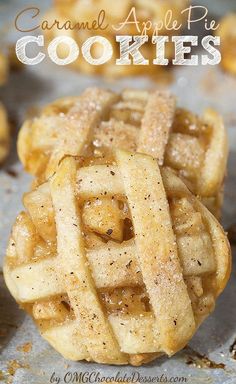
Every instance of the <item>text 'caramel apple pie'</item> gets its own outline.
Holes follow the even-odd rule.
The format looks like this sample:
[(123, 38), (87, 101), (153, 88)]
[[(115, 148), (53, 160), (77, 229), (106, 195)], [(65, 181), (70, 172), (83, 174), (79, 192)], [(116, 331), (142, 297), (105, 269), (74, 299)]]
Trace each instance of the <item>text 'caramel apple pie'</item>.
[(117, 148), (145, 153), (157, 158), (159, 165), (164, 165), (173, 169), (184, 181), (193, 193), (201, 198), (202, 202), (213, 212), (216, 217), (220, 216), (223, 191), (223, 184), (226, 168), (228, 151), (226, 131), (221, 116), (213, 110), (207, 109), (201, 118), (188, 111), (177, 107), (175, 97), (166, 92), (137, 90), (125, 90), (119, 94), (104, 89), (90, 88), (77, 97), (69, 97), (58, 100), (44, 108), (39, 116), (25, 122), (20, 132), (18, 142), (18, 150), (19, 156), (26, 170), (43, 181), (53, 174), (60, 160), (66, 155), (73, 155), (100, 156), (104, 151), (109, 154), (113, 148)]
[(159, 168), (157, 160), (148, 155), (114, 149), (107, 157), (82, 157), (64, 156), (48, 180), (34, 187), (32, 191), (25, 194), (23, 201), (26, 211), (19, 214), (13, 227), (4, 266), (4, 274), (7, 286), (18, 303), (32, 316), (44, 338), (67, 359), (95, 361), (100, 363), (140, 365), (163, 354), (172, 355), (184, 347), (194, 334), (198, 327), (214, 308), (216, 298), (225, 287), (230, 271), (230, 251), (226, 235), (217, 220), (189, 190), (180, 178), (167, 167)]
[[(5, 108), (1, 102), (0, 103), (0, 164), (4, 161), (7, 156), (9, 152), (10, 142), (10, 130), (6, 112)], [(7, 79), (8, 73), (8, 62), (6, 57), (1, 51), (0, 53), (0, 86), (4, 85)]]
[[(114, 60), (113, 58), (103, 65), (91, 65), (81, 57), (70, 65), (75, 69), (90, 74), (99, 74), (110, 78), (133, 75), (146, 74), (154, 74), (162, 72), (164, 67), (151, 64), (147, 66), (139, 65), (116, 65), (116, 61), (120, 56), (120, 49), (119, 45), (116, 41), (116, 35), (147, 35), (148, 41), (139, 48), (140, 53), (151, 62), (156, 56), (156, 46), (152, 42), (152, 35), (163, 34), (167, 36), (180, 35), (181, 28), (172, 31), (165, 26), (175, 23), (179, 26), (184, 27), (186, 20), (186, 15), (181, 12), (189, 6), (189, 0), (120, 0), (112, 3), (112, 8), (110, 0), (54, 0), (54, 6), (45, 15), (43, 19), (48, 21), (49, 25), (53, 25), (56, 20), (61, 25), (67, 25), (65, 29), (54, 27), (43, 31), (47, 41), (50, 42), (55, 38), (65, 36), (73, 38), (79, 47), (89, 38), (95, 35), (100, 35), (108, 40), (112, 47)], [(93, 21), (102, 21), (100, 28), (94, 28), (68, 29), (68, 22), (74, 27), (78, 23), (91, 26)], [(100, 58), (103, 53), (103, 46), (97, 43), (93, 43), (91, 54), (93, 58)], [(165, 45), (165, 58), (172, 59), (175, 55), (175, 48), (173, 43), (167, 42)], [(65, 58), (68, 54), (68, 44), (60, 43), (57, 48), (58, 57)], [(104, 11), (105, 17), (99, 17), (100, 11)], [(139, 27), (139, 31), (134, 23), (135, 18)], [(128, 18), (127, 24), (121, 27), (121, 25)], [(135, 10), (135, 15), (130, 13), (133, 7)], [(147, 26), (144, 32), (143, 28), (145, 22)], [(159, 30), (154, 33), (156, 25)], [(154, 28), (149, 28), (151, 23)], [(168, 13), (171, 12), (171, 20)]]

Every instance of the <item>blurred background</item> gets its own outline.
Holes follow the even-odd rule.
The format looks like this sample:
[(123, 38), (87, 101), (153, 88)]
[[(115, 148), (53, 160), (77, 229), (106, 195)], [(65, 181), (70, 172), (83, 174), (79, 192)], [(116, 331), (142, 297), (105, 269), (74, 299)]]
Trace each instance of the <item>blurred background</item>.
[[(24, 8), (31, 6), (39, 7), (42, 14), (52, 7), (52, 2), (47, 0), (34, 1), (30, 0), (0, 0), (0, 51), (10, 51), (10, 65), (8, 77), (0, 89), (0, 100), (6, 108), (11, 129), (11, 138), (10, 154), (6, 159), (0, 170), (0, 260), (3, 258), (11, 226), (17, 214), (22, 209), (21, 200), (22, 194), (28, 189), (31, 179), (23, 170), (16, 153), (16, 139), (18, 130), (25, 118), (36, 114), (40, 107), (55, 99), (71, 95), (79, 95), (87, 86), (102, 86), (118, 91), (125, 87), (142, 88), (161, 88), (170, 89), (177, 97), (178, 105), (200, 114), (207, 107), (212, 107), (222, 114), (229, 134), (230, 152), (223, 213), (223, 224), (227, 230), (236, 222), (236, 110), (235, 106), (236, 94), (236, 76), (223, 70), (221, 66), (189, 66), (172, 67), (151, 77), (144, 73), (137, 77), (128, 75), (118, 78), (85, 73), (56, 65), (47, 59), (37, 66), (21, 66), (14, 57), (14, 47), (16, 40), (24, 35), (15, 30), (14, 20), (18, 12)], [(234, 384), (236, 379), (235, 361), (229, 358), (229, 349), (236, 334), (236, 309), (235, 305), (236, 287), (234, 277), (219, 301), (215, 313), (202, 326), (191, 344), (197, 350), (207, 354), (213, 359), (227, 364), (227, 370), (199, 370), (187, 367), (181, 354), (170, 360), (160, 361), (159, 366), (170, 373), (176, 372), (191, 375), (191, 384), (198, 383)], [(16, 359), (22, 361), (22, 367), (17, 370), (13, 383), (33, 383), (38, 384), (46, 382), (41, 373), (47, 374), (47, 367), (61, 372), (66, 369), (63, 359), (50, 351), (48, 346), (35, 331), (34, 326), (29, 318), (18, 309), (4, 287), (0, 291), (0, 324), (13, 324), (7, 331), (7, 337), (0, 335), (0, 345), (3, 349), (0, 361), (0, 370), (4, 368), (9, 359)], [(208, 7), (211, 17), (219, 19), (236, 10), (236, 0), (204, 0), (191, 2), (195, 5), (202, 5)], [(33, 340), (33, 349), (31, 355), (24, 358), (15, 347), (23, 341)], [(199, 25), (192, 33), (203, 37), (205, 31)], [(112, 367), (106, 367), (106, 373), (112, 373)], [(78, 369), (80, 365), (72, 364), (71, 366)], [(30, 365), (30, 369), (23, 367), (24, 364)], [(3, 287), (3, 279), (0, 274), (0, 281)], [(196, 53), (201, 54), (200, 46)]]

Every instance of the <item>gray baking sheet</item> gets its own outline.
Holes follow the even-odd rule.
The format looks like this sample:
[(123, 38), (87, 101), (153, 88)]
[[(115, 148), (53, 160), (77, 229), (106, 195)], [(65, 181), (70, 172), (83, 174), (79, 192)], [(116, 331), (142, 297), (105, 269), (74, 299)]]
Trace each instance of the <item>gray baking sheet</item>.
[[(143, 367), (136, 368), (128, 366), (123, 367), (105, 366), (83, 362), (71, 362), (64, 359), (47, 344), (40, 336), (29, 316), (19, 309), (4, 285), (2, 272), (0, 276), (1, 283), (0, 296), (0, 382), (18, 384), (44, 384), (52, 382), (56, 377), (60, 379), (60, 383), (69, 382), (90, 382), (86, 375), (91, 372), (90, 381), (94, 380), (94, 374), (98, 372), (96, 383), (104, 376), (108, 378), (134, 375), (139, 382), (144, 382), (145, 378), (154, 379), (154, 382), (171, 382), (176, 377), (180, 382), (197, 383), (236, 384), (236, 363), (229, 349), (236, 337), (236, 283), (234, 262), (234, 270), (230, 281), (226, 289), (219, 299), (214, 313), (205, 321), (189, 344), (191, 346), (170, 359), (163, 357)], [(173, 82), (169, 84), (157, 79), (137, 78), (127, 78), (109, 83), (99, 77), (87, 77), (47, 62), (33, 67), (29, 66), (21, 71), (11, 73), (8, 84), (0, 89), (0, 98), (8, 108), (9, 115), (16, 132), (24, 118), (30, 109), (43, 105), (59, 97), (70, 95), (77, 95), (87, 87), (92, 85), (103, 86), (116, 90), (126, 87), (142, 88), (149, 87), (168, 87), (178, 96), (178, 104), (200, 114), (207, 107), (213, 107), (223, 115), (229, 134), (230, 151), (223, 212), (223, 223), (226, 230), (236, 221), (236, 78), (224, 73), (217, 67), (181, 67), (172, 69)], [(18, 212), (22, 209), (21, 196), (29, 187), (31, 178), (23, 170), (18, 160), (13, 143), (10, 157), (0, 171), (0, 259), (3, 259), (11, 227)], [(1, 42), (16, 41), (13, 23), (17, 11), (28, 5), (32, 5), (30, 1), (15, 1), (0, 1)], [(235, 6), (235, 1), (222, 3), (218, 1), (211, 2), (201, 1), (203, 5), (212, 5), (214, 13), (219, 15)], [(77, 381), (72, 381), (73, 372), (84, 372), (85, 376)], [(48, 1), (33, 2), (43, 10), (49, 5)], [(207, 356), (209, 360), (199, 359), (197, 353)], [(184, 377), (186, 381), (181, 381)]]

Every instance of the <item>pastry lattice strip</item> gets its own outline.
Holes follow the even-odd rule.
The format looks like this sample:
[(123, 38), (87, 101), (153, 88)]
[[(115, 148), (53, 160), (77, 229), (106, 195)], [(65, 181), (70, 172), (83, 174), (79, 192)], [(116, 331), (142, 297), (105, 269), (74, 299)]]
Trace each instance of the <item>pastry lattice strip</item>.
[(175, 98), (168, 93), (156, 91), (152, 92), (133, 90), (124, 90), (120, 95), (101, 89), (92, 88), (86, 90), (80, 97), (68, 98), (59, 100), (45, 108), (40, 117), (25, 123), (19, 135), (18, 149), (21, 160), (29, 171), (40, 176), (45, 170), (46, 178), (52, 175), (61, 159), (66, 155), (102, 155), (105, 148), (119, 148), (147, 153), (158, 159), (159, 163), (169, 166), (182, 176), (192, 192), (204, 197), (204, 201), (211, 206), (215, 204), (215, 211), (219, 210), (221, 189), (224, 176), (227, 158), (227, 145), (226, 134), (221, 117), (212, 110), (208, 110), (201, 119), (186, 111), (175, 107)]
[[(148, 157), (117, 152), (117, 166), (106, 166), (100, 165), (81, 168), (76, 173), (75, 162), (71, 157), (63, 160), (51, 184), (51, 193), (56, 216), (58, 247), (58, 256), (13, 269), (9, 275), (11, 280), (18, 290), (15, 294), (21, 302), (31, 302), (67, 292), (77, 320), (68, 320), (68, 326), (57, 324), (43, 332), (45, 337), (54, 345), (56, 335), (63, 330), (63, 335), (74, 337), (66, 353), (75, 359), (89, 359), (119, 363), (128, 361), (124, 353), (135, 353), (163, 351), (172, 354), (174, 347), (170, 343), (180, 346), (185, 340), (178, 340), (178, 325), (183, 333), (182, 316), (188, 314), (189, 324), (185, 322), (187, 329), (184, 336), (188, 339), (195, 326), (195, 321), (184, 281), (178, 256), (167, 204), (158, 167), (155, 161)], [(75, 196), (82, 200), (97, 196), (105, 192), (109, 195), (127, 195), (134, 224), (138, 216), (138, 222), (135, 227), (135, 240), (117, 245), (85, 250), (83, 245), (82, 230)], [(110, 288), (122, 286), (125, 285), (145, 285), (153, 312), (144, 312), (141, 317), (128, 314), (109, 314), (109, 322), (101, 309), (95, 288)], [(204, 273), (212, 274), (215, 270), (215, 261), (212, 253), (212, 261), (205, 266), (202, 259)], [(169, 230), (168, 234), (161, 235), (168, 240), (165, 244), (158, 244), (160, 237), (155, 231), (164, 230), (161, 223), (165, 223), (164, 231)], [(173, 185), (168, 187), (168, 172), (164, 170), (163, 179), (169, 195), (173, 192)], [(173, 308), (173, 298), (175, 294), (182, 297), (179, 307)], [(161, 247), (159, 252), (154, 255), (148, 244), (156, 240), (156, 248)], [(136, 183), (140, 179), (137, 172), (146, 175), (141, 189)], [(165, 259), (168, 247), (172, 256), (170, 265)], [(155, 257), (163, 252), (163, 259), (156, 264)], [(102, 256), (104, 261), (99, 273), (96, 272)], [(159, 276), (157, 268), (161, 268), (159, 281), (155, 282), (155, 276)], [(66, 287), (59, 277), (66, 275)], [(188, 194), (185, 186), (179, 195)], [(103, 337), (99, 339), (98, 331), (103, 329)], [(179, 223), (175, 223), (180, 233), (183, 232)], [(162, 221), (155, 223), (155, 218), (162, 216)], [(77, 330), (78, 325), (84, 331), (83, 335)], [(144, 212), (152, 211), (143, 215), (144, 204), (148, 205)], [(136, 197), (138, 187), (142, 196)], [(149, 263), (152, 263), (152, 270), (147, 270)], [(194, 272), (185, 270), (185, 276)], [(86, 303), (82, 302), (81, 298), (86, 298)], [(145, 195), (148, 189), (150, 197)], [(149, 233), (149, 227), (155, 232)], [(170, 294), (172, 301), (167, 301)], [(148, 256), (148, 264), (144, 261)], [(147, 233), (147, 239), (142, 237)], [(125, 268), (128, 264), (130, 269)], [(146, 221), (148, 216), (150, 221)]]

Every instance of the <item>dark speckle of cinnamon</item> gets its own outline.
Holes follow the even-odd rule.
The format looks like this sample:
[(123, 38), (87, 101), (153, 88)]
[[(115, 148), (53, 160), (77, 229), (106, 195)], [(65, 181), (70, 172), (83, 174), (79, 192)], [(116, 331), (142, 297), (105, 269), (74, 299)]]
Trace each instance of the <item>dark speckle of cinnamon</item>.
[(14, 170), (9, 168), (9, 169), (6, 170), (6, 173), (10, 176), (14, 178), (17, 178), (18, 177), (18, 173)]
[(196, 351), (191, 348), (192, 347), (187, 346), (184, 350), (186, 353), (186, 364), (192, 367), (200, 368), (205, 369), (225, 369), (225, 364), (221, 363), (217, 363), (211, 360), (205, 355), (203, 355)]
[(236, 359), (236, 339), (235, 339), (232, 345), (231, 345), (229, 349), (231, 356), (235, 361)]

